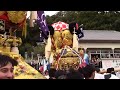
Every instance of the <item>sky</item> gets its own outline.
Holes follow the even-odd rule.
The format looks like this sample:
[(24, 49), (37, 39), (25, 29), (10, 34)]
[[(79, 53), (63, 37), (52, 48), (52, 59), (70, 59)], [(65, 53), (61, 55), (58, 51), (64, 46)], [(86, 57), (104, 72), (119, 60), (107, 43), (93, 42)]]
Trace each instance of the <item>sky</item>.
[[(57, 13), (58, 12), (60, 11), (44, 11), (45, 15), (47, 15), (51, 16)], [(30, 11), (28, 11), (27, 14), (27, 19), (30, 15)]]
[(58, 12), (60, 11), (44, 11), (45, 13), (45, 15), (47, 15), (51, 16), (57, 13)]

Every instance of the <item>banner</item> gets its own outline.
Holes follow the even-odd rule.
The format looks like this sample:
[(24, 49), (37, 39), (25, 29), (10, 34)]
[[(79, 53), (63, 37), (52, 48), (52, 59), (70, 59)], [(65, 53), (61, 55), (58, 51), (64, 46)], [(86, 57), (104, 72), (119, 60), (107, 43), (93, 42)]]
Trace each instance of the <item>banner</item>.
[(44, 12), (45, 11), (37, 11), (38, 17), (37, 18), (37, 22), (41, 30), (43, 35), (44, 35), (44, 38), (47, 38), (48, 34), (47, 36), (47, 32), (49, 31), (46, 21), (46, 18)]
[(80, 31), (78, 35), (78, 37), (79, 39), (83, 37), (84, 37), (83, 27), (80, 27), (79, 29)]
[(112, 67), (115, 68), (119, 68), (120, 66), (120, 60), (102, 60), (102, 67), (103, 69), (112, 68)]

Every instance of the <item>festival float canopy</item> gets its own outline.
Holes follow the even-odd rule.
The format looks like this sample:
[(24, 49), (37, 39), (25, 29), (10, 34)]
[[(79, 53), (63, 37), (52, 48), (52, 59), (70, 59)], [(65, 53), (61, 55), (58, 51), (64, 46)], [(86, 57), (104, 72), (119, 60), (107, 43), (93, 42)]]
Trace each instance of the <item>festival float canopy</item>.
[(69, 26), (70, 25), (66, 23), (61, 21), (59, 21), (57, 22), (52, 24), (52, 25), (54, 29), (55, 30), (59, 30), (59, 31), (63, 30), (68, 29)]

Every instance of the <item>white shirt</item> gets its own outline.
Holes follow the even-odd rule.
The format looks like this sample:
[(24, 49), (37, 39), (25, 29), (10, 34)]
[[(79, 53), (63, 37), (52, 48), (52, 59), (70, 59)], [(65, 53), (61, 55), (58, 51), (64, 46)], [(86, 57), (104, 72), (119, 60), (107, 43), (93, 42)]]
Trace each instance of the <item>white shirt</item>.
[(49, 75), (45, 75), (46, 78), (49, 79)]
[(118, 77), (113, 74), (111, 74), (111, 78), (109, 79), (120, 79)]
[(94, 79), (105, 79), (103, 74), (95, 73), (95, 75)]
[[(108, 79), (119, 79), (116, 75), (112, 74), (111, 73), (111, 77)], [(103, 74), (106, 75), (110, 73), (108, 73)]]
[(120, 72), (116, 72), (116, 76), (120, 79)]

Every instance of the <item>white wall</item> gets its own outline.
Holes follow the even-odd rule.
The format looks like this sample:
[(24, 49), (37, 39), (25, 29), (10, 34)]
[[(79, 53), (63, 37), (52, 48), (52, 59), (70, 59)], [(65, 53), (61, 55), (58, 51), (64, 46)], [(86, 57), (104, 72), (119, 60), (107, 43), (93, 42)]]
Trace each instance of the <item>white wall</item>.
[(92, 48), (109, 48), (113, 49), (116, 48), (120, 48), (120, 43), (80, 43), (79, 46), (79, 48), (85, 48), (83, 49)]

